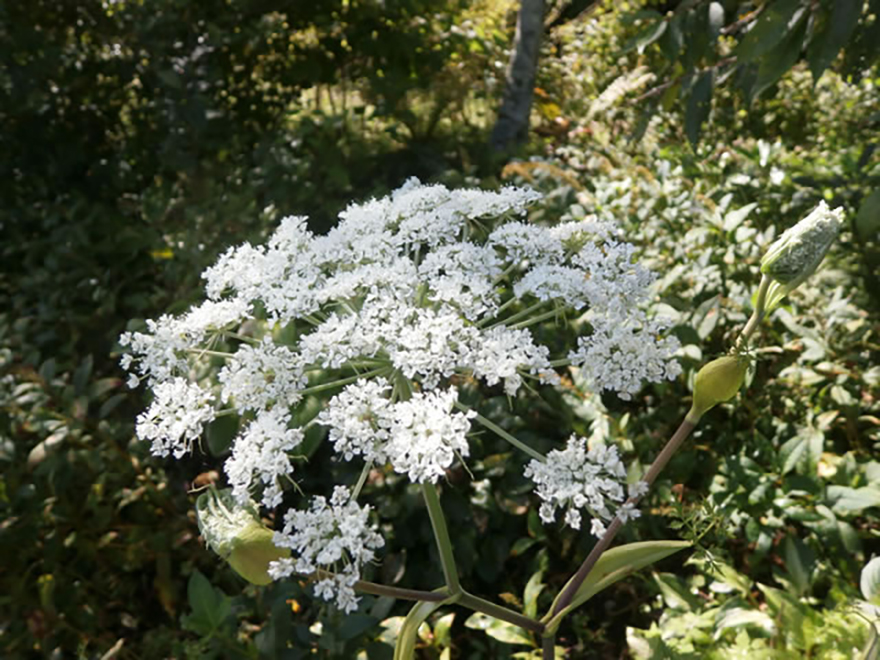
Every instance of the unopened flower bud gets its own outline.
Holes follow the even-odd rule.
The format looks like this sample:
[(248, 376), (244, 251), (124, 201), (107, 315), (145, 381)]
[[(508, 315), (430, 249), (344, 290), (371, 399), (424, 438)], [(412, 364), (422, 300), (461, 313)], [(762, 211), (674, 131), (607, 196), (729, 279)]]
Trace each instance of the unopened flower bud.
[(770, 248), (761, 262), (761, 271), (773, 280), (767, 298), (767, 310), (771, 309), (785, 296), (792, 291), (815, 272), (831, 245), (837, 237), (843, 222), (843, 208), (830, 210), (825, 202), (821, 201), (812, 212), (792, 227), (786, 230)]
[(241, 577), (256, 585), (265, 585), (273, 581), (268, 572), (269, 562), (290, 556), (290, 550), (276, 547), (273, 541), (273, 532), (262, 523), (253, 505), (242, 505), (237, 502), (229, 489), (218, 491), (212, 487), (198, 498), (196, 504), (197, 518), (201, 534), (210, 548), (228, 562)]
[(748, 361), (746, 357), (729, 355), (714, 360), (703, 366), (697, 374), (695, 379), (692, 409), (687, 416), (690, 421), (695, 422), (705, 413), (719, 403), (725, 402), (733, 398), (742, 386), (748, 367)]

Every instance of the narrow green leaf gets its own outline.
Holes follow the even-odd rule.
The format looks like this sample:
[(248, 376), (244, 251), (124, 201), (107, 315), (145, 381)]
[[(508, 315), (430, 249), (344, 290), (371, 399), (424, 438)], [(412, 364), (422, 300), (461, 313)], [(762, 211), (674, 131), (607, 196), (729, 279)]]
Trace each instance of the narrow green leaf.
[(577, 592), (571, 603), (550, 621), (549, 614), (541, 621), (546, 621), (548, 632), (554, 631), (567, 613), (580, 606), (602, 590), (637, 571), (692, 545), (689, 541), (656, 541), (638, 542), (612, 548), (603, 554)]
[(784, 553), (785, 565), (799, 596), (807, 593), (811, 587), (813, 570), (815, 559), (812, 553), (800, 539), (788, 535), (784, 544)]
[(696, 148), (699, 141), (702, 125), (708, 117), (711, 107), (711, 101), (714, 83), (714, 68), (702, 74), (692, 88), (688, 101), (685, 118), (685, 132), (692, 146)]
[(799, 17), (799, 12), (803, 12), (804, 3), (800, 0), (775, 0), (759, 16), (753, 28), (742, 38), (736, 50), (736, 54), (739, 62), (744, 63), (756, 60), (774, 49), (785, 37), (791, 31), (792, 25)]

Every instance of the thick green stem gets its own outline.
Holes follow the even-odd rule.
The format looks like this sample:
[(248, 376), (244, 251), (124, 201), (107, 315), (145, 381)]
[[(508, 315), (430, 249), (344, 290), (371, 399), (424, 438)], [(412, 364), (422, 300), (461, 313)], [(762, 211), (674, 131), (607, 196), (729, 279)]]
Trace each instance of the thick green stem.
[[(534, 459), (543, 462), (546, 460), (544, 456), (483, 416), (478, 413), (474, 418), (478, 423), (500, 436), (514, 446), (527, 454)], [(471, 409), (456, 400), (455, 407), (464, 412), (469, 412)]]
[(542, 660), (555, 660), (555, 633), (542, 637)]
[[(417, 601), (440, 602), (447, 599), (448, 595), (445, 590), (431, 591), (416, 590), (390, 586), (362, 580), (357, 580), (352, 587), (359, 592), (380, 596), (386, 596), (403, 600)], [(318, 570), (314, 573), (302, 576), (309, 580), (320, 580), (334, 577), (335, 573), (324, 570)]]
[(543, 634), (544, 629), (544, 625), (540, 622), (532, 618), (463, 591), (458, 601), (458, 604), (473, 610), (477, 611), (536, 633)]
[(453, 548), (436, 488), (432, 483), (425, 483), (421, 486), (428, 511), (439, 553), (446, 583), (449, 590), (449, 595), (456, 595), (462, 592), (454, 556)]
[[(593, 548), (557, 600), (555, 606), (546, 619), (551, 619), (564, 610), (572, 601), (600, 557), (609, 548), (617, 533), (623, 525), (619, 517), (615, 517), (608, 527), (605, 533)], [(650, 487), (697, 424), (699, 417), (689, 413), (652, 464), (643, 479)], [(642, 496), (628, 498), (627, 503), (637, 506)]]
[(447, 599), (448, 595), (443, 592), (431, 592), (394, 587), (360, 580), (354, 584), (354, 589), (361, 592), (379, 596), (386, 596), (397, 599), (415, 601), (441, 602)]

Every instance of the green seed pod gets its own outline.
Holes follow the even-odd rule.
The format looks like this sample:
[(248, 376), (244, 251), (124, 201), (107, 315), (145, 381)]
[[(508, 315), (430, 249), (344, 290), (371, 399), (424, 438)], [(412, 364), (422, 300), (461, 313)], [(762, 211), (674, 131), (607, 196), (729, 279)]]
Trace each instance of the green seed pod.
[(197, 498), (196, 506), (197, 518), (201, 534), (209, 547), (226, 561), (242, 577), (255, 585), (265, 585), (273, 581), (268, 573), (269, 562), (290, 556), (290, 550), (276, 547), (273, 542), (273, 532), (262, 523), (253, 504), (243, 506), (236, 501), (229, 489), (218, 491), (212, 487)]
[(702, 367), (695, 377), (692, 409), (688, 414), (689, 421), (695, 422), (705, 413), (719, 403), (725, 402), (733, 398), (742, 386), (748, 367), (748, 359), (742, 356), (725, 356), (710, 362)]
[(792, 227), (786, 230), (770, 248), (761, 263), (761, 272), (773, 280), (767, 298), (767, 310), (772, 309), (778, 302), (815, 272), (831, 245), (836, 240), (843, 222), (843, 212), (841, 208), (830, 210), (823, 200), (812, 212)]

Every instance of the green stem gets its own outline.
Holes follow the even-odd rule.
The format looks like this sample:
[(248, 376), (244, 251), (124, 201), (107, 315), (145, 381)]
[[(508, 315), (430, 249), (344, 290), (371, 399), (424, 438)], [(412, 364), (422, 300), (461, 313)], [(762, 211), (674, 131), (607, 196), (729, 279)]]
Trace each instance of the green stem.
[(436, 488), (432, 483), (422, 483), (422, 490), (428, 511), (439, 553), (446, 583), (450, 595), (456, 595), (462, 592), (454, 556), (453, 548)]
[(751, 337), (763, 319), (765, 314), (766, 297), (771, 281), (766, 275), (763, 275), (758, 292), (755, 309), (741, 333), (735, 344), (734, 352), (738, 352), (744, 348), (748, 343)]
[[(546, 460), (544, 456), (515, 437), (503, 429), (480, 414), (478, 414), (473, 418), (483, 426), (500, 436), (514, 446), (527, 454), (534, 459), (543, 462)], [(472, 410), (460, 402), (456, 401), (454, 405), (456, 408), (464, 412), (469, 412)]]
[(512, 329), (522, 329), (556, 316), (557, 316), (558, 312), (556, 308), (542, 314), (509, 326)]
[[(608, 527), (605, 533), (591, 551), (571, 580), (567, 584), (557, 600), (554, 607), (545, 619), (552, 620), (570, 604), (600, 557), (609, 548), (617, 533), (623, 525), (619, 517), (615, 517)], [(654, 461), (643, 479), (650, 487), (675, 453), (680, 447), (699, 421), (699, 416), (694, 416), (691, 411)], [(626, 502), (636, 507), (642, 497), (630, 497)]]
[(542, 637), (542, 660), (555, 660), (555, 632)]
[(481, 612), (495, 618), (512, 624), (538, 634), (543, 634), (544, 630), (544, 625), (540, 622), (532, 618), (463, 591), (457, 604), (473, 610)]
[(526, 318), (533, 312), (546, 304), (548, 301), (540, 301), (520, 311), (505, 319), (500, 320), (490, 326), (489, 329), (499, 326), (506, 325), (524, 318)]
[[(518, 267), (520, 262), (513, 262), (501, 273), (493, 280), (492, 287), (496, 286)], [(512, 298), (507, 302), (509, 303), (517, 298)]]
[[(418, 601), (440, 602), (447, 599), (448, 595), (442, 590), (433, 592), (396, 587), (362, 580), (357, 580), (353, 586), (355, 590), (373, 595), (386, 596), (403, 600)], [(335, 573), (323, 570), (318, 570), (314, 573), (303, 577), (309, 580), (318, 580), (335, 577)]]
[(550, 366), (555, 368), (558, 367), (571, 366), (571, 358), (561, 358), (559, 359), (550, 361), (549, 364)]
[(192, 348), (187, 350), (187, 352), (200, 356), (204, 356), (219, 357), (226, 359), (233, 358), (234, 354), (226, 352), (217, 351), (206, 349)]
[(254, 345), (258, 345), (261, 343), (259, 339), (238, 333), (230, 331), (223, 331), (223, 334), (227, 337), (231, 338), (248, 343)]
[(301, 395), (316, 393), (332, 389), (356, 382), (361, 379), (367, 379), (387, 372), (389, 367), (381, 367), (361, 374), (338, 380), (306, 388), (300, 391)]
[(358, 480), (352, 492), (351, 499), (356, 500), (365, 484), (369, 474), (373, 466), (373, 461), (371, 460), (366, 462), (362, 470)]

